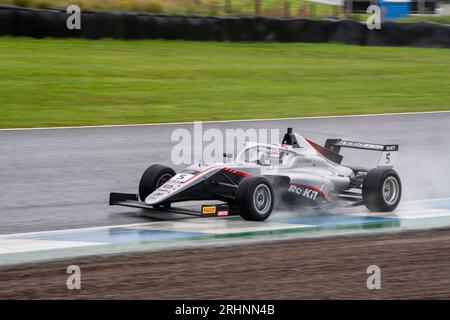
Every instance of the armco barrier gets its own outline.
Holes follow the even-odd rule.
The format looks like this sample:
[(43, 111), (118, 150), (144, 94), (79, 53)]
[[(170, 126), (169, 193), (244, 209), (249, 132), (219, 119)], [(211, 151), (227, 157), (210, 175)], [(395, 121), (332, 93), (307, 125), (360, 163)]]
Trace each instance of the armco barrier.
[(129, 13), (82, 11), (81, 18), (81, 30), (68, 30), (66, 26), (68, 15), (63, 9), (40, 10), (0, 5), (0, 35), (40, 37), (79, 37), (91, 39), (109, 38), (126, 39), (175, 39), (205, 41), (231, 41), (254, 42), (258, 41), (273, 42), (309, 42), (313, 43), (332, 42), (360, 45), (439, 47), (450, 48), (450, 25), (443, 25), (432, 23), (405, 23), (383, 22), (380, 30), (369, 30), (364, 23), (349, 20), (327, 19), (318, 20), (301, 18), (238, 17), (234, 16), (212, 17), (139, 13)]

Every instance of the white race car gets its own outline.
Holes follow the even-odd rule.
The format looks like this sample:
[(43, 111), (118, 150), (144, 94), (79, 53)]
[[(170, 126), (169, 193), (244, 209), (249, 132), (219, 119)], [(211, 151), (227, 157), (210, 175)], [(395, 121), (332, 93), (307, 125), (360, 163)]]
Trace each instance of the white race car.
[[(245, 220), (261, 221), (267, 219), (271, 214), (275, 205), (299, 208), (303, 206), (321, 206), (343, 200), (353, 206), (364, 204), (370, 211), (392, 211), (398, 206), (401, 196), (401, 182), (397, 173), (392, 169), (394, 157), (398, 150), (398, 145), (388, 145), (348, 141), (340, 139), (328, 139), (323, 147), (288, 129), (281, 144), (248, 143), (232, 162), (208, 164), (194, 164), (177, 173), (169, 167), (156, 164), (151, 166), (143, 173), (139, 185), (139, 194), (110, 193), (110, 204), (152, 209), (171, 210), (172, 203), (194, 200), (220, 200), (224, 205), (214, 206), (202, 206), (201, 215), (223, 215), (238, 214)], [(378, 166), (372, 169), (341, 166), (342, 157), (339, 153), (341, 148), (352, 148), (379, 151), (381, 153)]]

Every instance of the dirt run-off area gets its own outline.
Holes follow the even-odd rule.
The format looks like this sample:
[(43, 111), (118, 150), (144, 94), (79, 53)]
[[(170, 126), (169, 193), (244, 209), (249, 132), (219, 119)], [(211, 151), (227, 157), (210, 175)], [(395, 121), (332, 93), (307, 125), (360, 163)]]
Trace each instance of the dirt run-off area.
[[(368, 299), (450, 298), (450, 229), (425, 230), (373, 235), (341, 236), (277, 241), (270, 243), (255, 243), (246, 245), (157, 252), (137, 253), (122, 255), (74, 258), (69, 260), (4, 267), (0, 268), (0, 299), (40, 299), (47, 298), (78, 299), (258, 299)], [(371, 290), (367, 289), (367, 267), (375, 264), (381, 268), (381, 290)], [(68, 290), (66, 283), (69, 276), (66, 272), (69, 265), (78, 265), (81, 269), (81, 290)]]

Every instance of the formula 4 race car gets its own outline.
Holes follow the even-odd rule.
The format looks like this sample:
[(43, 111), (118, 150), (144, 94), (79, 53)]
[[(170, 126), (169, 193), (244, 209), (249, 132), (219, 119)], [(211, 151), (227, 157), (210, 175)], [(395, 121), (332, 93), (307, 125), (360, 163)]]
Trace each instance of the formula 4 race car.
[[(110, 204), (152, 209), (170, 210), (172, 203), (193, 200), (217, 200), (223, 202), (223, 206), (202, 206), (202, 215), (222, 215), (239, 214), (244, 220), (263, 221), (270, 216), (275, 206), (295, 208), (306, 206), (319, 207), (341, 201), (353, 206), (364, 204), (370, 211), (392, 212), (398, 205), (401, 197), (401, 182), (397, 173), (392, 169), (394, 157), (398, 150), (398, 145), (387, 145), (357, 142), (338, 139), (328, 139), (324, 147), (288, 129), (281, 144), (248, 143), (233, 161), (227, 163), (201, 164), (194, 164), (177, 173), (171, 168), (156, 164), (149, 167), (142, 175), (139, 185), (139, 194), (110, 193)], [(341, 148), (352, 148), (376, 151), (381, 153), (377, 167), (372, 169), (341, 166), (343, 156), (339, 153)]]

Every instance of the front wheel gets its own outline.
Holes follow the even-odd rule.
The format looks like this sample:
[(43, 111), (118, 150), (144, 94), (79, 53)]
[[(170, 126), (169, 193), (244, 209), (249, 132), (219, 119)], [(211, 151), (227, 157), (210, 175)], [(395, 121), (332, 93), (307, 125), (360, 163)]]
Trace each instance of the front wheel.
[(146, 169), (142, 176), (140, 180), (139, 187), (139, 196), (141, 201), (145, 201), (148, 195), (150, 194), (172, 178), (176, 174), (174, 170), (168, 167), (161, 165), (155, 164)]
[(274, 207), (274, 193), (270, 182), (268, 179), (261, 177), (245, 177), (239, 184), (237, 191), (237, 202), (239, 209), (240, 216), (245, 220), (254, 221), (263, 221), (269, 217)]
[(363, 202), (370, 211), (374, 211), (389, 212), (394, 210), (399, 204), (401, 196), (401, 182), (396, 170), (381, 167), (370, 170), (364, 178), (362, 186), (362, 192)]

